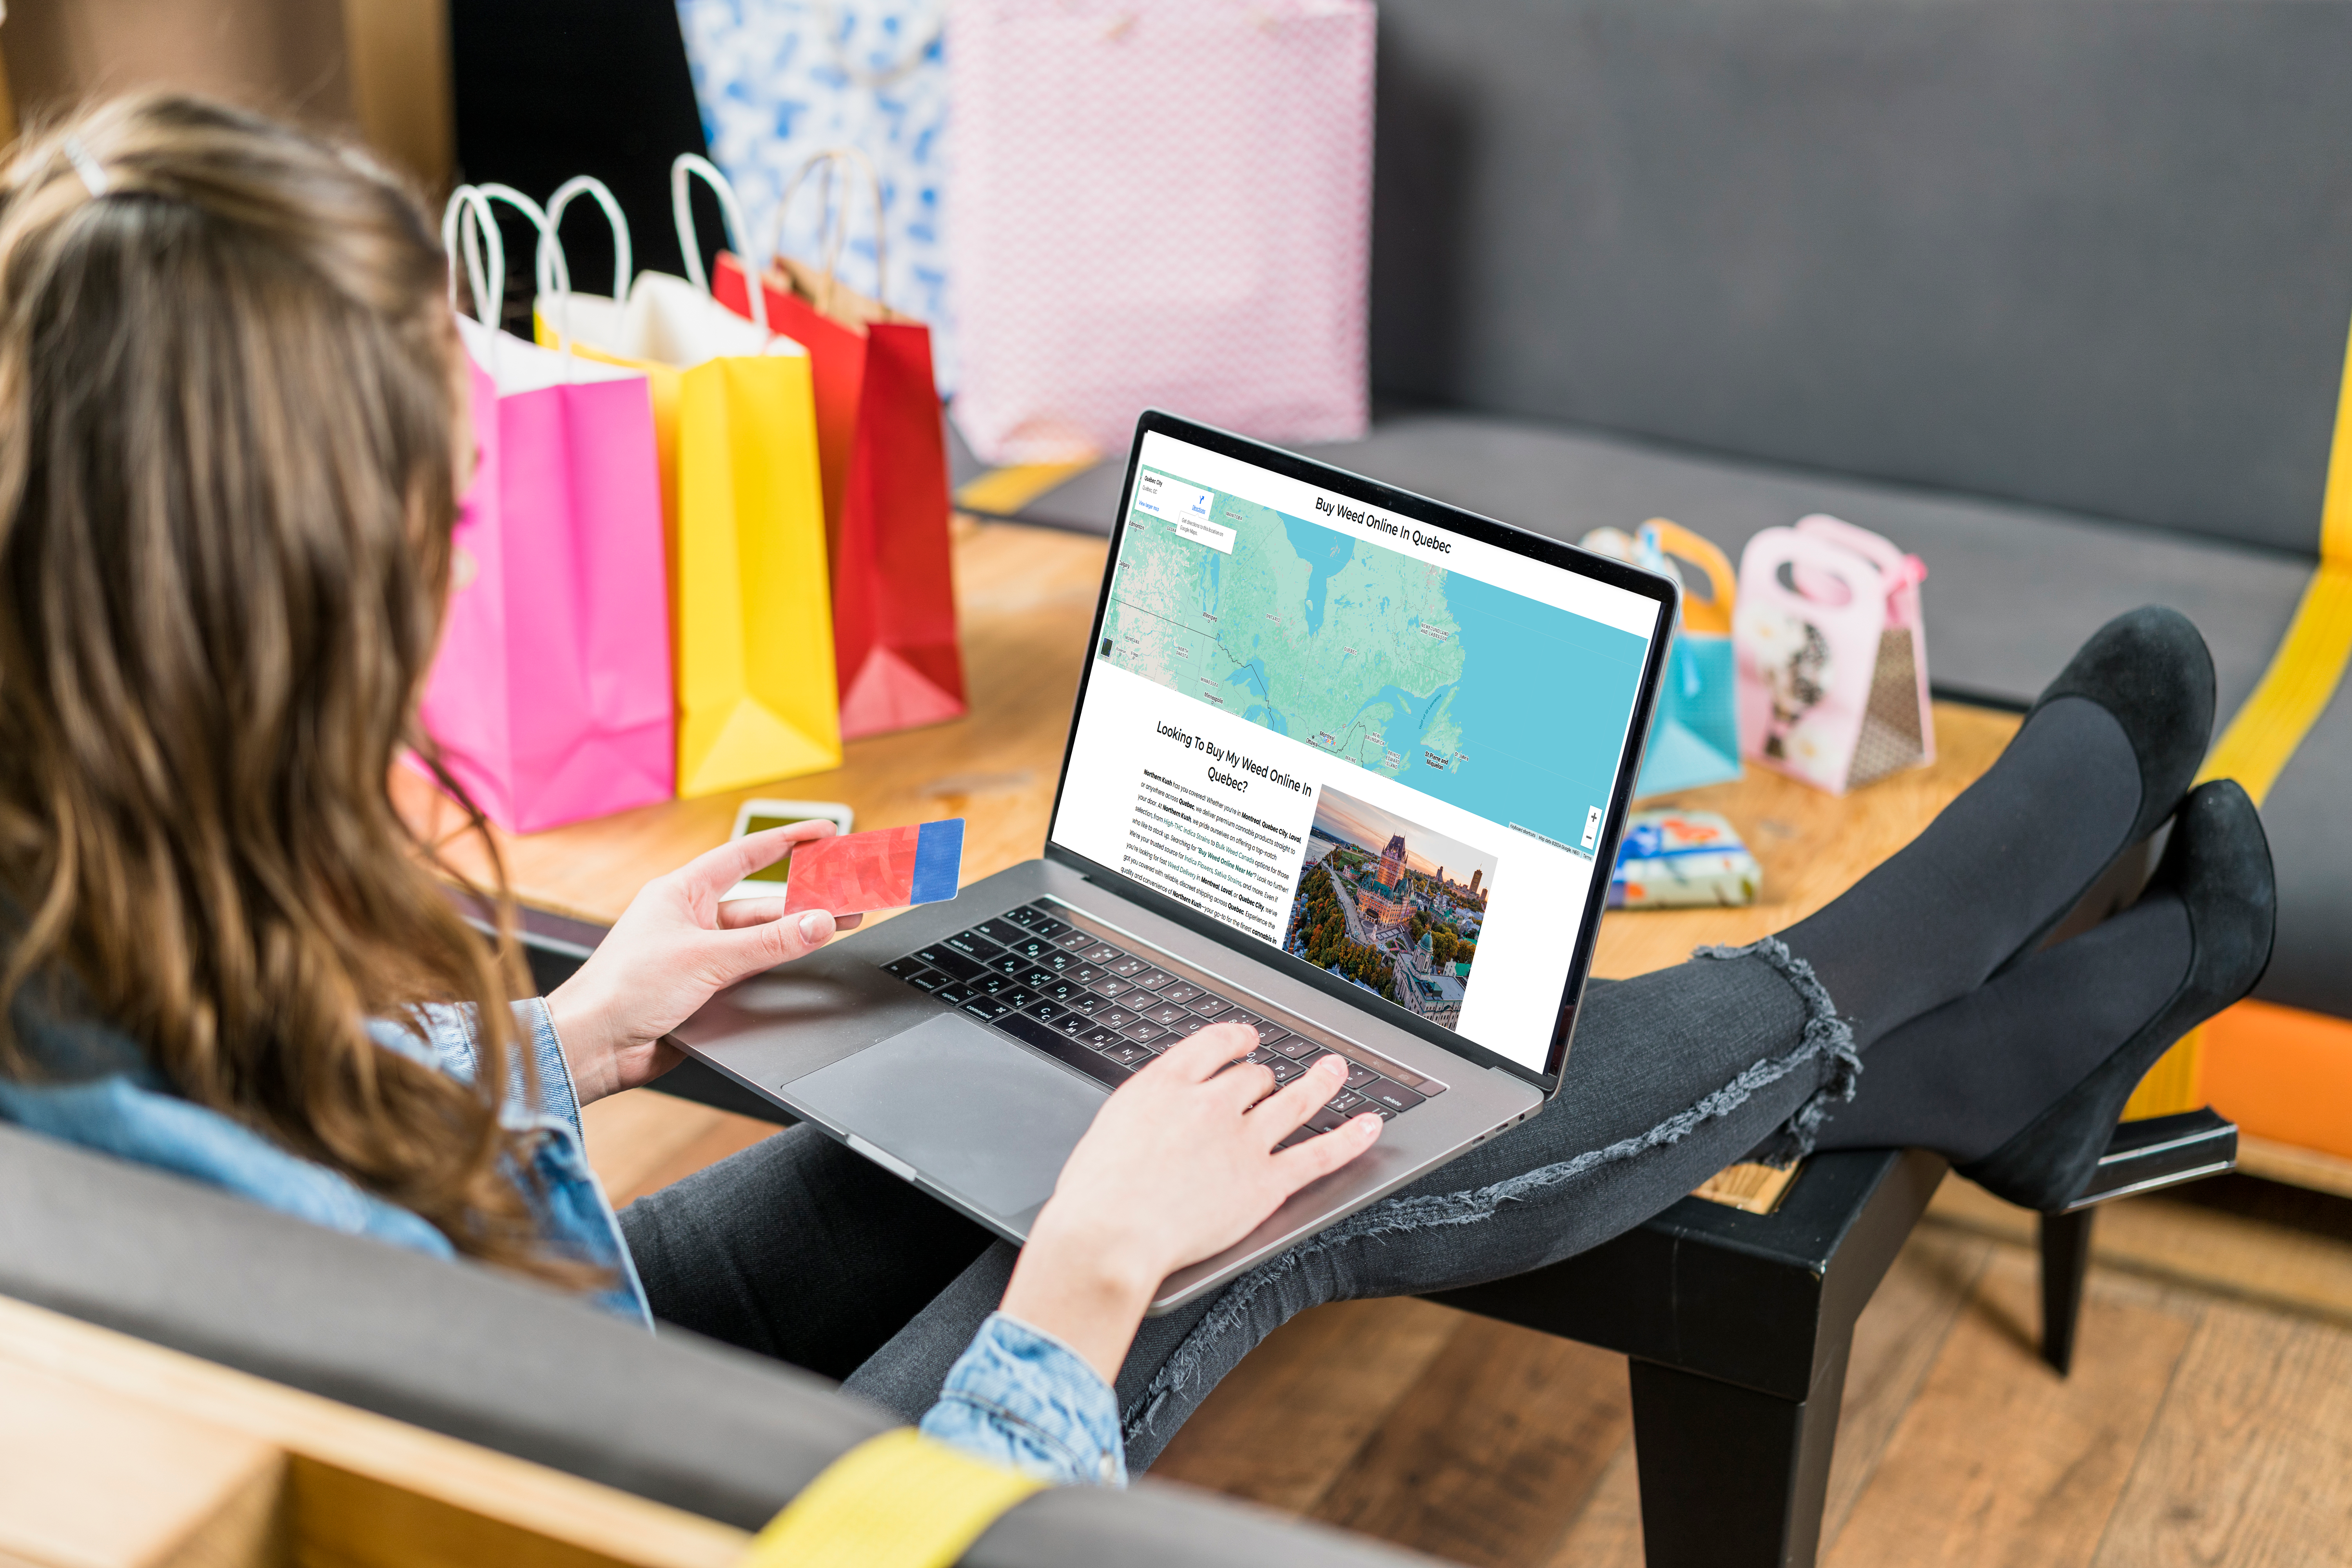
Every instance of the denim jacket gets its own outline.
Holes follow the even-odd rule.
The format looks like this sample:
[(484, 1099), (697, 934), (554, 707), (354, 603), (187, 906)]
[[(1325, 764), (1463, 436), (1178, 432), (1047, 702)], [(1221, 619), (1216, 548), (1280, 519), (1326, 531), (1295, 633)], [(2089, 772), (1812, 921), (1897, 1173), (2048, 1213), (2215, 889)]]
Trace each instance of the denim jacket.
[[(25, 1083), (0, 1077), (0, 1121), (214, 1185), (315, 1224), (446, 1258), (456, 1256), (446, 1237), (422, 1217), (364, 1191), (339, 1173), (281, 1149), (257, 1132), (175, 1095), (129, 1037), (101, 1026), (48, 1020), (20, 998), (13, 1015), (18, 1037), (46, 1076)], [(1125, 1484), (1124, 1455), (1112, 1391), (1084, 1360), (1053, 1336), (999, 1312), (991, 1316), (950, 1371), (920, 1429), (936, 1438), (1055, 1484)], [(500, 1117), (508, 1127), (541, 1132), (530, 1159), (538, 1181), (531, 1198), (546, 1241), (556, 1250), (612, 1271), (615, 1284), (594, 1298), (594, 1304), (650, 1330), (653, 1318), (614, 1212), (584, 1154), (576, 1094), (552, 1020), (542, 1000), (518, 1003), (538, 1092), (527, 1100), (519, 1062)], [(372, 1020), (368, 1031), (379, 1044), (470, 1081), (478, 1066), (471, 1010), (445, 1005), (424, 1010), (425, 1038), (403, 1024)]]

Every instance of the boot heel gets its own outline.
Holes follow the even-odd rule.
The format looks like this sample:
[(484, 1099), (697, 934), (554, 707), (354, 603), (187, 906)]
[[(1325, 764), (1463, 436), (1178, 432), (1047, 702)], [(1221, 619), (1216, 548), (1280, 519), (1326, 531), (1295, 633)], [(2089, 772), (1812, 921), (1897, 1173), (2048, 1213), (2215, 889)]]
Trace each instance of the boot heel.
[(2119, 1125), (2084, 1193), (2064, 1207), (2039, 1215), (2043, 1358), (2063, 1378), (2070, 1372), (2097, 1205), (2119, 1198), (2173, 1187), (2232, 1170), (2236, 1163), (2238, 1129), (2210, 1108)]

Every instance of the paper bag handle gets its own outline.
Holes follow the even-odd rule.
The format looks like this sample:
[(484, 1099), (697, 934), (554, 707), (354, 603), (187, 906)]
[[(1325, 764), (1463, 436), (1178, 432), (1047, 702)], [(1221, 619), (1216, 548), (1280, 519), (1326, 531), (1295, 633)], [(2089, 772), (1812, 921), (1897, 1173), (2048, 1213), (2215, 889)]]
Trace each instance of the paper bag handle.
[(573, 339), (570, 324), (573, 289), (559, 232), (562, 214), (575, 195), (592, 194), (604, 207), (613, 228), (615, 264), (614, 297), (616, 303), (625, 302), (633, 273), (633, 258), (625, 218), (608, 188), (592, 176), (581, 175), (565, 182), (551, 196), (543, 221), (537, 258), (536, 285), (540, 294), (555, 296), (555, 329), (559, 349), (566, 357), (567, 380), (572, 379)]
[[(1700, 597), (1690, 591), (1694, 585), (1685, 582), (1685, 592), (1680, 605), (1680, 621), (1685, 629), (1703, 635), (1729, 636), (1737, 588), (1737, 576), (1727, 556), (1711, 542), (1664, 518), (1653, 518), (1641, 526), (1641, 542), (1685, 566), (1696, 566), (1706, 580), (1706, 595)], [(1675, 575), (1679, 579), (1688, 574), (1678, 564)]]
[[(690, 282), (708, 298), (711, 294), (708, 276), (701, 261), (691, 207), (689, 177), (699, 177), (711, 187), (719, 203), (730, 245), (740, 255), (745, 255), (741, 237), (747, 229), (737, 195), (727, 177), (708, 160), (695, 153), (681, 153), (671, 166), (674, 216)], [(763, 333), (772, 333), (767, 316), (763, 289), (756, 278), (746, 277), (751, 319)]]
[(908, 50), (896, 61), (879, 69), (866, 69), (850, 59), (844, 45), (839, 19), (830, 0), (813, 0), (821, 36), (835, 66), (852, 83), (872, 91), (885, 90), (915, 71), (945, 26), (947, 7), (944, 0), (936, 7), (927, 26), (912, 32)]
[[(546, 212), (533, 200), (512, 187), (496, 183), (478, 185), (475, 189), (484, 200), (482, 222), (488, 222), (488, 203), (503, 202), (523, 214), (538, 232), (540, 251), (543, 256), (549, 232), (549, 221)], [(464, 227), (469, 231), (476, 226), (470, 213)], [(505, 280), (501, 276), (499, 295), (503, 298)], [(553, 259), (558, 268), (563, 264), (560, 255)], [(565, 287), (569, 286), (568, 275), (564, 279)]]
[[(502, 311), (506, 280), (506, 257), (489, 204), (500, 200), (523, 214), (538, 231), (535, 273), (542, 292), (555, 292), (559, 299), (559, 317), (566, 316), (572, 290), (567, 261), (555, 239), (549, 214), (529, 196), (509, 186), (494, 183), (463, 188), (472, 193), (456, 226), (476, 294), (478, 320), (480, 312), (484, 278), (477, 253), (477, 240), (494, 260), (499, 280), (497, 294)], [(558, 321), (559, 347), (563, 356), (566, 383), (576, 380), (576, 364), (565, 321)], [(451, 207), (445, 215), (445, 231), (460, 206), (453, 194)], [(496, 319), (486, 322), (495, 334), (502, 331)]]
[(833, 293), (849, 228), (850, 195), (846, 177), (838, 224), (834, 223), (833, 176), (836, 165), (854, 164), (864, 172), (870, 191), (875, 217), (875, 245), (877, 259), (875, 302), (887, 307), (887, 222), (882, 187), (877, 169), (862, 149), (845, 145), (820, 150), (804, 162), (788, 182), (775, 211), (768, 249), (769, 257), (781, 259), (783, 230), (794, 197), (804, 180), (822, 167), (824, 177), (819, 238), (823, 247), (824, 297), (816, 301), (821, 310), (833, 313)]
[[(614, 300), (625, 302), (634, 276), (632, 240), (625, 216), (609, 188), (598, 178), (583, 174), (565, 181), (551, 196), (545, 212), (545, 245), (552, 247), (557, 265), (563, 260), (558, 233), (562, 217), (572, 201), (582, 195), (591, 195), (604, 210), (612, 228), (614, 256)], [(537, 279), (541, 292), (553, 292), (544, 250)]]
[[(497, 297), (502, 310), (507, 270), (503, 242), (489, 205), (501, 200), (523, 214), (539, 233), (538, 269), (544, 278), (551, 268), (547, 247), (551, 237), (548, 214), (524, 194), (501, 183), (462, 186), (453, 194), (444, 217), (444, 247), (462, 248), (475, 298), (477, 319), (496, 329), (499, 320), (482, 317), (486, 281), (485, 264), (498, 274)], [(559, 247), (552, 258), (552, 268), (563, 276), (562, 288), (569, 292), (568, 272)], [(452, 306), (455, 302), (455, 273), (451, 277)]]
[(475, 319), (496, 331), (497, 311), (486, 315), (486, 301), (493, 297), (488, 290), (487, 271), (495, 271), (499, 280), (496, 298), (503, 301), (506, 267), (503, 244), (486, 195), (477, 186), (463, 184), (452, 191), (443, 215), (441, 238), (449, 265), (447, 293), (452, 310), (458, 310), (458, 267), (463, 264), (475, 305)]

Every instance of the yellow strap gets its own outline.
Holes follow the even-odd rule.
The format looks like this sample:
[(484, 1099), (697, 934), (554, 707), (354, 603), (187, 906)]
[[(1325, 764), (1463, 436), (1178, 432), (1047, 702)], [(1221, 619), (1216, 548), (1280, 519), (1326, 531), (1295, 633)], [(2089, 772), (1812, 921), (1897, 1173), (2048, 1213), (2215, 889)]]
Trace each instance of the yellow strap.
[(2307, 586), (2295, 616), (2259, 685), (2221, 734), (2199, 776), (2199, 782), (2223, 777), (2236, 778), (2258, 806), (2332, 697), (2352, 656), (2352, 560), (2324, 560)]
[(2224, 731), (2198, 780), (2234, 777), (2259, 806), (2312, 725), (2326, 709), (2352, 658), (2352, 346), (2347, 349), (2323, 500), (2320, 562), (2286, 634), (2258, 686)]
[(2352, 565), (2352, 347), (2347, 347), (2345, 374), (2337, 409), (2323, 506), (2320, 553), (2325, 561)]
[(1096, 466), (1095, 460), (1073, 462), (1028, 464), (995, 468), (965, 483), (954, 492), (955, 505), (961, 510), (990, 516), (1013, 517), (1031, 502), (1073, 477)]
[[(2236, 779), (2259, 806), (2309, 730), (2327, 707), (2352, 658), (2352, 345), (2347, 348), (2323, 500), (2320, 561), (2277, 651), (2254, 691), (2228, 724), (2200, 773), (2198, 783), (2226, 776)], [(2137, 1088), (2123, 1114), (2126, 1121), (2192, 1109), (2202, 1104), (2200, 1030), (2191, 1030), (2161, 1058)]]
[(755, 1539), (743, 1568), (949, 1568), (995, 1519), (1043, 1486), (1027, 1476), (974, 1458), (906, 1426), (882, 1434), (848, 1451), (815, 1478)]

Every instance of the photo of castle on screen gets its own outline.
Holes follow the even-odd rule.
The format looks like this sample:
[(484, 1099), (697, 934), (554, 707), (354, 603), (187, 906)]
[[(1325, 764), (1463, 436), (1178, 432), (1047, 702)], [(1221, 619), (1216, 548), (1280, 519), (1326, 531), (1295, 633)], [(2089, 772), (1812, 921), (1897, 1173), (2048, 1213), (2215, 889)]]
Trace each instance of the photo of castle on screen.
[(1321, 792), (1284, 940), (1285, 950), (1451, 1030), (1457, 1027), (1495, 875), (1495, 858), (1366, 802), (1327, 786)]

